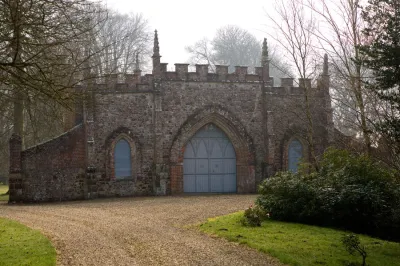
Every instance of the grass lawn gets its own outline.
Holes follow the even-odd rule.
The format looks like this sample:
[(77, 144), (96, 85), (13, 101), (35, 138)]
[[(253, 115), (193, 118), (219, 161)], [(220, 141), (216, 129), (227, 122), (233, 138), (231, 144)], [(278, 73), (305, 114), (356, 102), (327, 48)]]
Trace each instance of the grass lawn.
[(0, 265), (36, 265), (34, 266), (52, 265), (56, 265), (56, 252), (50, 241), (37, 230), (33, 230), (17, 222), (2, 218), (0, 218)]
[[(333, 229), (299, 224), (280, 222), (270, 220), (263, 222), (261, 227), (243, 227), (240, 222), (243, 212), (239, 212), (232, 214), (210, 219), (199, 226), (200, 230), (212, 235), (227, 238), (228, 240), (238, 242), (259, 250), (279, 259), (283, 263), (291, 265), (337, 265), (343, 266), (347, 262), (362, 262), (361, 255), (353, 256), (348, 254), (341, 243), (341, 238), (346, 232)], [(366, 245), (367, 253), (367, 257), (366, 261), (369, 266), (382, 266), (386, 265), (395, 266), (400, 265), (400, 243), (390, 242), (366, 236), (360, 235), (361, 244)]]
[(8, 189), (8, 186), (6, 185), (1, 185), (0, 183), (0, 201), (8, 201), (9, 197), (4, 193), (7, 193)]

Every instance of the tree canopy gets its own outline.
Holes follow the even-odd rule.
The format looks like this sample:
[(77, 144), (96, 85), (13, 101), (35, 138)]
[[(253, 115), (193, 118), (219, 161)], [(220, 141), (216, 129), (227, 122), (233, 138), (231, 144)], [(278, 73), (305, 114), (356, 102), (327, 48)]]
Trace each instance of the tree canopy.
[[(229, 70), (233, 72), (234, 66), (247, 66), (251, 69), (261, 65), (261, 41), (248, 31), (236, 25), (227, 25), (218, 29), (212, 40), (205, 38), (198, 41), (193, 45), (185, 47), (190, 56), (190, 63), (206, 63), (210, 65), (212, 70), (214, 70), (214, 66), (218, 64), (229, 65)], [(274, 77), (275, 84), (279, 85), (280, 81), (278, 78), (292, 76), (292, 74), (289, 67), (276, 52), (273, 48), (270, 54), (270, 76)]]
[(99, 22), (98, 18), (104, 11), (96, 3), (83, 0), (39, 0), (33, 1), (11, 0), (0, 1), (0, 82), (3, 96), (15, 95), (16, 91), (26, 93), (30, 91), (39, 93), (57, 101), (62, 101), (64, 97), (63, 92), (71, 83), (76, 74), (85, 70), (85, 63), (95, 52), (83, 49), (88, 45), (87, 41)]

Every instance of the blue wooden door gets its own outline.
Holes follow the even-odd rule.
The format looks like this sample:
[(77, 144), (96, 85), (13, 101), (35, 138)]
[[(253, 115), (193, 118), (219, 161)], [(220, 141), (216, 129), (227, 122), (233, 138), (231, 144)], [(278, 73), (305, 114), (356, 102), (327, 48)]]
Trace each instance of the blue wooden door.
[(298, 168), (298, 165), (302, 157), (303, 153), (303, 149), (301, 144), (300, 141), (299, 141), (295, 139), (290, 142), (288, 150), (288, 167), (289, 171), (296, 172), (297, 172)]
[(187, 144), (185, 149), (183, 166), (184, 174), (184, 192), (201, 193), (231, 193), (236, 192), (236, 155), (232, 144), (227, 136), (219, 128), (212, 124), (208, 124), (198, 131), (192, 139)]

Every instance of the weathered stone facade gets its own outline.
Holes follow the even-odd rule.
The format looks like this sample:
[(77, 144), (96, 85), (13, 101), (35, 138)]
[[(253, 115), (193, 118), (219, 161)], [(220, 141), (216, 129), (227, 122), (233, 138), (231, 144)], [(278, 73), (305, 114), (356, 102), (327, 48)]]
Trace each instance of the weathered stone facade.
[[(186, 144), (204, 125), (213, 124), (226, 134), (233, 145), (236, 155), (236, 175), (237, 193), (254, 193), (258, 182), (280, 170), (287, 170), (288, 144), (295, 137), (304, 146), (303, 157), (310, 158), (307, 134), (310, 122), (305, 111), (305, 92), (307, 87), (309, 107), (312, 115), (315, 149), (320, 155), (332, 140), (333, 128), (329, 91), (329, 78), (325, 67), (316, 87), (311, 88), (311, 80), (299, 80), (300, 87), (294, 87), (292, 78), (282, 79), (282, 87), (273, 87), (273, 80), (269, 75), (268, 55), (263, 53), (262, 66), (255, 69), (255, 74), (247, 74), (247, 67), (238, 66), (234, 73), (228, 73), (228, 66), (216, 66), (216, 73), (208, 73), (208, 65), (196, 65), (196, 72), (188, 72), (188, 64), (175, 64), (176, 71), (168, 73), (166, 64), (160, 62), (158, 39), (156, 35), (153, 59), (153, 73), (142, 76), (138, 66), (134, 74), (124, 76), (122, 81), (117, 75), (109, 75), (103, 84), (92, 84), (78, 89), (85, 90), (88, 96), (82, 108), (77, 108), (74, 120), (80, 123), (60, 137), (22, 152), (17, 137), (10, 140), (11, 167), (10, 186), (10, 201), (40, 201), (67, 200), (104, 197), (146, 195), (166, 195), (183, 193), (183, 160)], [(131, 175), (127, 178), (115, 178), (114, 146), (121, 139), (128, 141), (130, 148)]]

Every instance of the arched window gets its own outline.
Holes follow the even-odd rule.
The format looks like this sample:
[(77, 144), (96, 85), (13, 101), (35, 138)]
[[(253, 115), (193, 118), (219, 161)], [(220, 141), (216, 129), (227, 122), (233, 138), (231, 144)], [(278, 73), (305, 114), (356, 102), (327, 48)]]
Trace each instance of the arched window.
[(300, 141), (296, 139), (294, 139), (289, 143), (288, 150), (288, 170), (295, 173), (298, 169), (298, 164), (303, 156), (303, 149), (302, 145)]
[(128, 142), (124, 139), (120, 139), (116, 144), (115, 146), (114, 153), (114, 161), (115, 177), (118, 178), (124, 178), (131, 177), (132, 173), (131, 156), (131, 148)]

